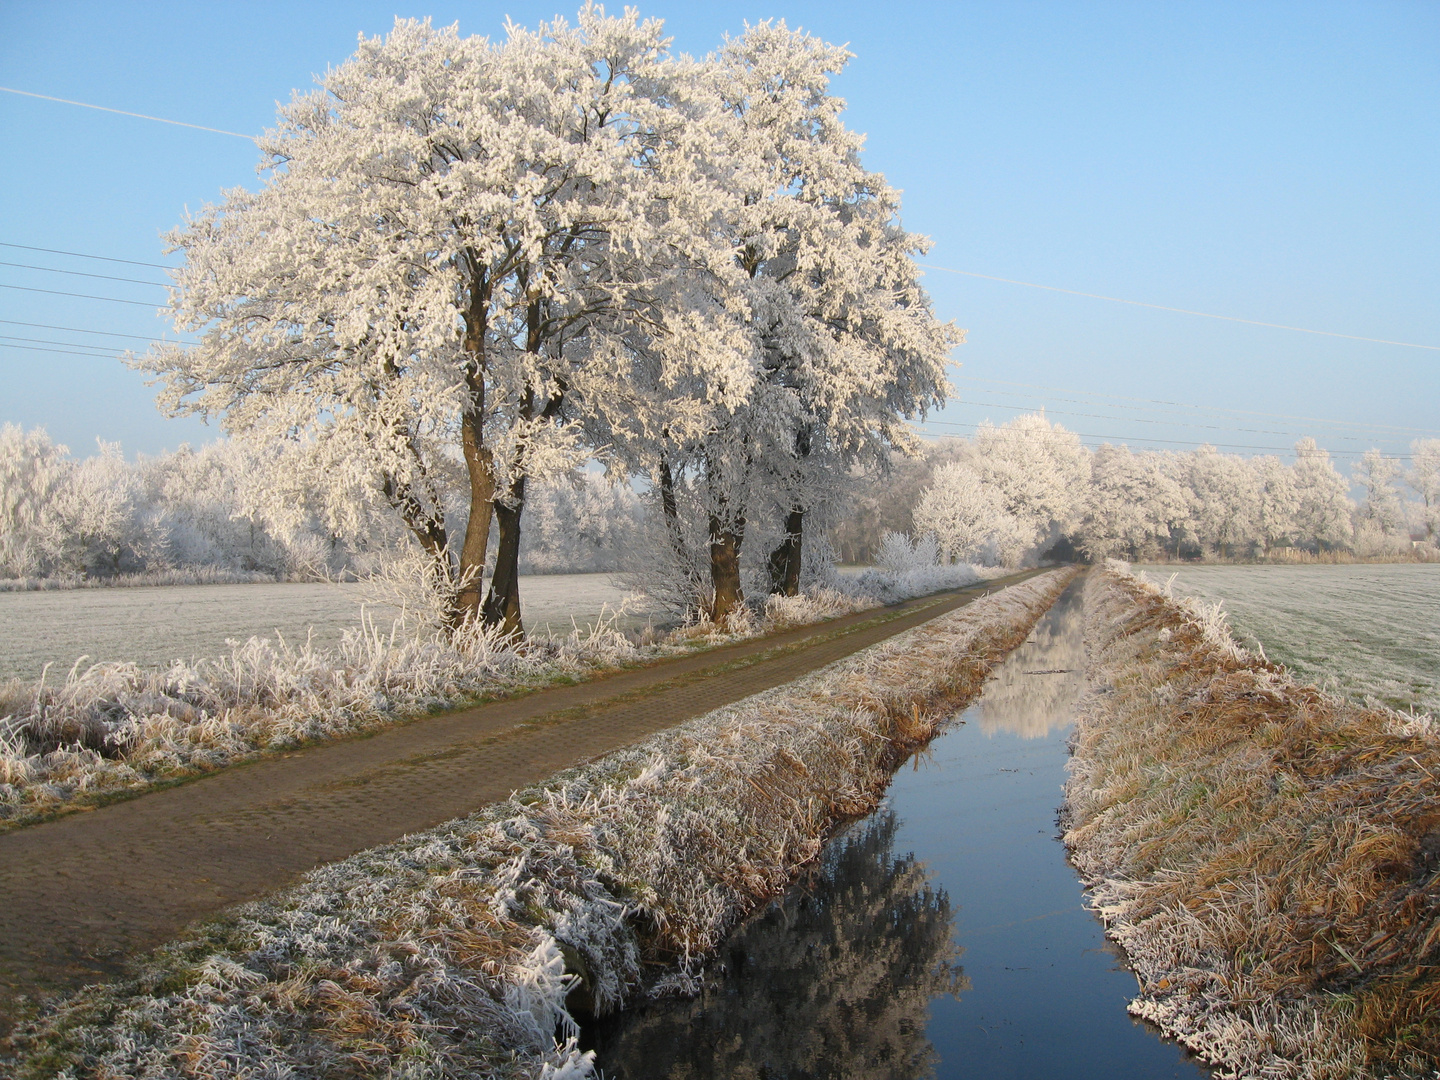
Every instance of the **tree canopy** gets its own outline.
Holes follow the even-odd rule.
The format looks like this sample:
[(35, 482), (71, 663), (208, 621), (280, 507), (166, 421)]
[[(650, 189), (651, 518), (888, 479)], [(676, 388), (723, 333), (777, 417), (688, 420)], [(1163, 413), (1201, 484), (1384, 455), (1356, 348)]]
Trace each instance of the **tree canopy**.
[[(558, 19), (531, 32), (512, 25), (500, 43), (401, 19), (386, 38), (362, 39), (355, 55), (281, 110), (279, 126), (263, 139), (265, 180), (259, 191), (232, 190), (171, 235), (185, 259), (172, 300), (176, 323), (201, 343), (157, 348), (140, 363), (161, 374), (167, 406), (221, 417), (227, 429), (284, 447), (272, 486), (274, 508), (317, 505), (338, 533), (377, 513), (393, 515), (429, 556), (436, 581), (450, 593), (453, 625), (475, 618), (520, 631), (516, 562), (526, 484), (601, 454), (643, 472), (692, 470), (706, 496), (711, 546), (737, 553), (760, 476), (785, 514), (802, 511), (817, 483), (811, 461), (840, 466), (905, 439), (902, 419), (944, 399), (946, 354), (959, 335), (935, 320), (910, 257), (924, 242), (900, 229), (896, 194), (859, 165), (860, 138), (844, 128), (827, 80), (849, 54), (777, 23), (763, 22), (704, 61), (670, 56), (658, 22), (586, 5), (573, 25)], [(739, 587), (716, 570), (711, 614), (725, 617)], [(488, 595), (481, 588), (493, 520), (499, 526)]]

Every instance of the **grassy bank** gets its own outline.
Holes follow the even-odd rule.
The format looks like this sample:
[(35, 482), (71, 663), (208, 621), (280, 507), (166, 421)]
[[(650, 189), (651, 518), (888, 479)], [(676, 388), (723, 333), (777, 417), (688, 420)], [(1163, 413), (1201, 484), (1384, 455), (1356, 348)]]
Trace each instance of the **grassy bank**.
[(667, 635), (623, 633), (617, 615), (562, 635), (539, 634), (521, 643), (479, 626), (450, 637), (382, 627), (364, 620), (333, 647), (289, 643), (280, 637), (231, 642), (228, 655), (154, 667), (131, 663), (76, 664), (66, 675), (0, 684), (0, 830), (218, 769), (252, 757), (373, 731), (431, 713), (588, 678), (620, 668), (879, 607), (882, 603), (981, 580), (969, 567), (950, 567), (946, 580), (879, 574), (872, 587), (844, 593), (824, 589), (794, 597), (770, 597), (764, 606), (720, 630), (709, 624), (686, 627)]
[(873, 810), (898, 765), (979, 689), (989, 669), (1023, 638), (1075, 573), (1059, 569), (1016, 584), (792, 683), (707, 715), (467, 817), (320, 869), (289, 890), (234, 911), (145, 959), (132, 979), (86, 989), (16, 1031), (8, 1067), (22, 1077), (286, 1076), (583, 1076), (589, 1060), (574, 1048), (572, 1010), (612, 1011), (637, 994), (685, 991), (706, 955), (747, 912), (779, 891), (814, 857), (835, 821)]
[(1429, 718), (1355, 706), (1292, 680), (1285, 671), (1236, 645), (1216, 608), (1173, 600), (1114, 563), (1093, 572), (1087, 585), (1088, 672), (1093, 687), (1076, 727), (1065, 840), (1113, 937), (1126, 949), (1142, 987), (1130, 1011), (1154, 1022), (1229, 1075), (1251, 1077), (1432, 1077), (1440, 1062), (1440, 732)]

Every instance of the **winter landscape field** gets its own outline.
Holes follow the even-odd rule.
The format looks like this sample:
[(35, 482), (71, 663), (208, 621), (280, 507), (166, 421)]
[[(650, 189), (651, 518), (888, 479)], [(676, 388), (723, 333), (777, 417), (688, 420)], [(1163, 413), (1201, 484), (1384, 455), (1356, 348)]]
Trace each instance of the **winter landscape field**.
[(258, 20), (248, 5), (0, 5), (0, 120), (27, 166), (0, 171), (0, 366), (0, 1080), (311, 1077), (333, 1080), (732, 1080), (747, 1077), (1440, 1080), (1440, 388), (1439, 264), (1440, 5), (890, 5), (774, 0), (739, 19), (737, 5), (581, 6), (572, 18), (480, 0), (459, 17), (303, 0)]
[[(402, 611), (377, 597), (367, 584), (281, 583), (271, 584), (172, 586), (0, 593), (0, 626), (27, 629), (0, 636), (0, 679), (37, 680), (48, 663), (50, 681), (62, 680), (73, 665), (120, 661), (155, 667), (228, 652), (226, 641), (280, 636), (295, 646), (309, 639), (318, 647), (333, 647), (364, 613), (377, 626), (386, 630)], [(548, 629), (563, 635), (572, 629), (572, 619), (583, 625), (608, 612), (618, 612), (629, 594), (608, 574), (529, 575), (521, 578), (522, 613), (528, 630), (544, 634)], [(624, 628), (643, 626), (647, 617), (627, 607), (619, 623)]]
[(1231, 565), (1191, 566), (1137, 566), (1161, 586), (1173, 576), (1172, 593), (1221, 602), (1236, 636), (1246, 643), (1261, 645), (1269, 659), (1286, 665), (1298, 679), (1342, 694), (1358, 702), (1373, 699), (1400, 710), (1415, 709), (1440, 715), (1440, 567), (1424, 564), (1378, 564), (1374, 565), (1306, 566)]

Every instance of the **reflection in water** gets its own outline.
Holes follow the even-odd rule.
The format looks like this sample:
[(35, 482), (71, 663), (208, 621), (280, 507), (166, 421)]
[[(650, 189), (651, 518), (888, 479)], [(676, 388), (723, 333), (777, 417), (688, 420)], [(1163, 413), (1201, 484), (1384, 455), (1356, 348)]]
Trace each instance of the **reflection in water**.
[(1039, 623), (1027, 642), (1015, 650), (990, 676), (975, 709), (981, 731), (988, 735), (1004, 732), (1026, 739), (1041, 738), (1073, 721), (1073, 708), (1084, 686), (1083, 604), (1080, 590), (1072, 587), (1059, 599), (1049, 615)]
[(772, 905), (730, 938), (712, 964), (713, 981), (693, 1000), (665, 1000), (598, 1023), (592, 1033), (603, 1075), (620, 1080), (683, 1080), (838, 1078), (911, 1080), (933, 1074), (935, 1054), (925, 1035), (931, 999), (969, 989), (952, 938), (952, 912), (946, 892), (931, 887), (929, 871), (912, 854), (896, 858), (892, 849), (898, 824), (894, 813), (884, 809), (830, 842), (812, 879)]

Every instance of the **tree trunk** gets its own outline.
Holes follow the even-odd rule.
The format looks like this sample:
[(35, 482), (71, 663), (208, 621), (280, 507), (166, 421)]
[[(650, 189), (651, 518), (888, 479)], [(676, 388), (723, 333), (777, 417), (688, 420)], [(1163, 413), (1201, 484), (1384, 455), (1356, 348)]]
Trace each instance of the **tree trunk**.
[(744, 526), (743, 518), (738, 520), (733, 529), (723, 529), (718, 518), (713, 515), (710, 519), (710, 556), (713, 597), (711, 617), (714, 624), (723, 625), (744, 603), (740, 572), (740, 555)]
[(662, 457), (658, 470), (658, 483), (661, 499), (662, 516), (666, 527), (666, 533), (677, 567), (685, 576), (693, 602), (692, 611), (698, 611), (703, 603), (703, 578), (698, 574), (685, 537), (679, 514), (674, 477), (668, 460)]
[(772, 552), (769, 558), (771, 593), (786, 596), (798, 595), (802, 559), (804, 510), (800, 507), (792, 507), (785, 520), (785, 534), (781, 542)]
[(456, 627), (467, 622), (472, 622), (480, 616), (483, 583), (482, 579), (492, 515), (495, 511), (493, 458), (489, 449), (483, 445), (480, 429), (484, 417), (478, 413), (468, 412), (462, 416), (462, 448), (467, 469), (470, 490), (469, 515), (457, 570), (459, 587), (455, 605)]
[(496, 559), (489, 590), (483, 606), (482, 617), (485, 625), (500, 628), (505, 637), (524, 637), (518, 583), (518, 556), (521, 534), (521, 523), (525, 494), (525, 478), (523, 474), (512, 481), (506, 499), (495, 501), (494, 511), (499, 529)]
[(468, 476), (470, 497), (466, 530), (456, 573), (459, 587), (454, 604), (453, 629), (480, 618), (483, 582), (482, 578), (494, 505), (495, 483), (493, 454), (484, 443), (486, 342), (491, 285), (484, 270), (472, 275), (469, 293), (469, 305), (464, 314), (465, 324), (463, 347), (469, 358), (465, 370), (468, 397), (461, 415), (462, 453)]

